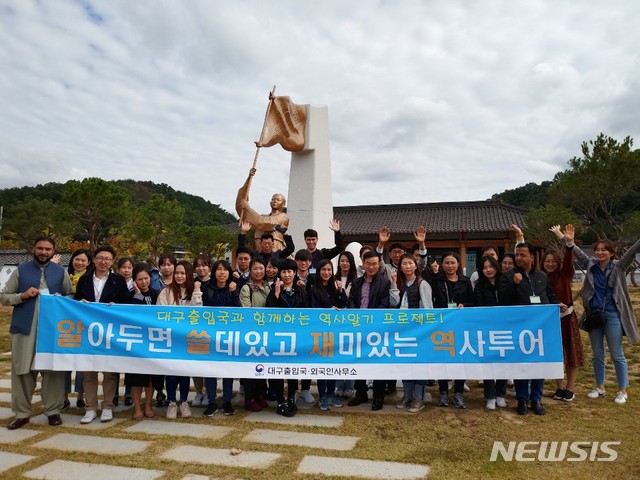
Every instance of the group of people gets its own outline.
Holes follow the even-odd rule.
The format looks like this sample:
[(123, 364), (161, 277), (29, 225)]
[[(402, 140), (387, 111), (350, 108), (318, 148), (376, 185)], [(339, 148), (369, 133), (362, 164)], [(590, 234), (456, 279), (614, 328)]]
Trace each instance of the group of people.
[[(420, 226), (414, 233), (416, 244), (408, 251), (401, 242), (389, 243), (391, 233), (385, 227), (379, 230), (377, 247), (365, 246), (360, 249), (361, 266), (357, 268), (354, 256), (345, 247), (338, 220), (329, 222), (336, 242), (332, 249), (317, 249), (318, 233), (312, 229), (304, 231), (306, 248), (296, 251), (284, 225), (276, 229), (282, 238), (281, 249), (274, 249), (274, 233), (267, 231), (258, 238), (259, 250), (247, 248), (246, 236), (252, 224), (242, 222), (234, 268), (225, 260), (212, 261), (205, 255), (199, 255), (191, 262), (177, 259), (172, 252), (159, 257), (158, 268), (123, 257), (114, 265), (116, 253), (110, 246), (74, 251), (67, 271), (54, 262), (55, 241), (45, 236), (35, 241), (33, 260), (16, 268), (0, 295), (2, 304), (14, 306), (10, 330), (12, 338), (12, 408), (16, 416), (7, 428), (15, 429), (27, 424), (32, 413), (31, 402), (38, 373), (42, 374), (42, 401), (50, 426), (62, 424), (60, 412), (70, 405), (71, 373), (32, 370), (40, 294), (60, 294), (85, 302), (232, 307), (324, 308), (351, 309), (393, 308), (410, 309), (460, 308), (551, 303), (560, 304), (563, 352), (567, 380), (558, 379), (555, 400), (573, 401), (577, 371), (583, 364), (580, 321), (573, 309), (571, 283), (574, 273), (574, 258), (584, 262), (587, 273), (582, 293), (585, 314), (602, 309), (606, 324), (590, 331), (596, 387), (587, 395), (593, 399), (605, 396), (605, 338), (613, 360), (619, 389), (614, 399), (619, 405), (627, 401), (628, 372), (622, 345), (623, 335), (633, 344), (640, 338), (625, 279), (625, 271), (640, 248), (640, 239), (618, 261), (613, 244), (607, 240), (596, 241), (593, 257), (588, 257), (574, 242), (575, 229), (570, 225), (550, 228), (564, 243), (564, 252), (546, 251), (536, 267), (536, 248), (525, 241), (519, 227), (511, 227), (517, 236), (515, 251), (499, 257), (499, 249), (490, 245), (483, 248), (478, 270), (470, 278), (464, 275), (459, 254), (447, 251), (438, 262), (427, 264), (426, 229)], [(369, 385), (365, 379), (351, 381), (338, 378), (317, 381), (318, 400), (310, 393), (311, 379), (287, 379), (270, 379), (241, 379), (246, 410), (258, 411), (266, 407), (270, 398), (276, 400), (276, 413), (289, 417), (297, 414), (297, 396), (323, 410), (344, 406), (341, 398), (348, 397), (348, 405), (354, 406), (369, 402)], [(192, 416), (188, 398), (191, 380), (188, 376), (163, 376), (125, 372), (125, 404), (133, 404), (133, 418), (154, 417), (154, 391), (156, 406), (166, 406), (168, 419)], [(110, 421), (118, 401), (119, 374), (103, 371), (103, 401), (98, 409), (98, 372), (75, 372), (76, 406), (86, 408), (81, 423), (89, 423), (99, 417), (102, 422)], [(213, 416), (219, 409), (226, 415), (233, 415), (233, 378), (222, 378), (222, 405), (217, 404), (217, 378), (192, 378), (196, 390), (193, 406), (205, 406), (204, 416)], [(545, 414), (542, 399), (544, 379), (514, 380), (518, 414), (525, 415), (530, 408), (537, 415)], [(435, 380), (403, 380), (403, 397), (395, 406), (416, 413), (424, 408), (425, 387)], [(486, 409), (506, 408), (507, 379), (483, 379)], [(449, 406), (449, 385), (453, 385), (453, 405), (464, 409), (465, 379), (438, 379), (439, 406)], [(386, 396), (395, 392), (396, 379), (372, 381), (372, 410), (382, 410)], [(335, 271), (332, 258), (338, 257)]]

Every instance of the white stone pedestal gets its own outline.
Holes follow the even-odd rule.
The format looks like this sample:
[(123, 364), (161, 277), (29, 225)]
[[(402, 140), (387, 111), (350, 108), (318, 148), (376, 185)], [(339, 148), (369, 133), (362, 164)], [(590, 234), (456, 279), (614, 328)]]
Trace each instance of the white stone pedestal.
[(329, 228), (329, 223), (333, 216), (330, 150), (329, 145), (328, 107), (307, 105), (307, 118), (305, 146), (301, 152), (292, 154), (287, 203), (287, 210), (290, 220), (288, 233), (292, 236), (297, 250), (305, 248), (303, 233), (307, 228), (314, 228), (319, 234), (318, 248), (332, 247), (334, 243), (334, 234)]

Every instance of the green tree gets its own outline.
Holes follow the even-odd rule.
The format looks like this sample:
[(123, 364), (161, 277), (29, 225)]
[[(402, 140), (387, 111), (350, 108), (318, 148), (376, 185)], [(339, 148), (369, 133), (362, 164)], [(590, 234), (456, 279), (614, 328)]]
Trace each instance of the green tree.
[(621, 243), (625, 236), (625, 225), (640, 205), (640, 150), (632, 150), (633, 140), (627, 136), (621, 143), (616, 140), (601, 133), (596, 140), (582, 143), (582, 157), (575, 157), (568, 161), (570, 169), (556, 174), (551, 192), (552, 199), (559, 205), (569, 208), (581, 218), (587, 227), (599, 238), (610, 238)]
[(114, 184), (98, 178), (88, 178), (81, 181), (69, 181), (65, 186), (63, 197), (63, 202), (69, 206), (70, 214), (68, 221), (74, 225), (79, 235), (85, 235), (92, 249), (105, 242), (111, 237), (117, 236), (121, 227), (129, 217), (131, 211), (129, 207), (130, 195), (125, 189)]
[(235, 248), (236, 243), (234, 234), (223, 229), (217, 226), (201, 226), (192, 228), (186, 242), (186, 248), (194, 256), (201, 253), (209, 255), (212, 258), (224, 258), (225, 253), (229, 250)]
[(533, 210), (526, 214), (524, 218), (526, 225), (525, 237), (528, 241), (548, 247), (558, 247), (559, 245), (555, 235), (548, 230), (552, 226), (558, 224), (564, 229), (565, 225), (570, 223), (579, 228), (581, 224), (579, 217), (569, 209), (551, 204), (549, 204)]
[(172, 251), (178, 245), (184, 243), (186, 227), (183, 222), (185, 210), (176, 200), (166, 201), (163, 195), (154, 194), (151, 199), (142, 206), (134, 211), (124, 231), (124, 236), (129, 238), (132, 243), (136, 244), (140, 254), (148, 255), (155, 260), (165, 251)]
[(546, 205), (548, 202), (549, 190), (553, 183), (549, 181), (544, 181), (539, 185), (535, 183), (531, 182), (523, 186), (506, 190), (499, 194), (494, 194), (492, 197), (493, 200), (501, 200), (506, 203), (528, 209), (534, 209)]
[(22, 202), (7, 207), (4, 213), (4, 222), (2, 234), (3, 240), (15, 242), (23, 248), (30, 249), (33, 245), (34, 240), (39, 236), (44, 235), (50, 236), (58, 242), (65, 235), (56, 228), (59, 208), (54, 203), (49, 200), (45, 200), (30, 198)]

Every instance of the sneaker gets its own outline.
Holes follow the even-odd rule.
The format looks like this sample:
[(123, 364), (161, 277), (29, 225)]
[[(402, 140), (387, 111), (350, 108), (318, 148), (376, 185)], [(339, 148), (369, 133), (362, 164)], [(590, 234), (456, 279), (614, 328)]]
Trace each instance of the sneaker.
[(346, 398), (352, 398), (355, 392), (353, 389), (348, 389), (344, 391), (344, 395), (342, 395)]
[(302, 390), (301, 393), (302, 398), (303, 398), (306, 403), (311, 404), (315, 403), (315, 399), (311, 393), (310, 394), (310, 390)]
[(625, 393), (620, 391), (618, 392), (617, 392), (614, 402), (617, 404), (623, 404), (627, 402), (628, 397), (627, 393)]
[(167, 408), (166, 417), (168, 419), (176, 419), (177, 417), (177, 406), (176, 402), (170, 402)]
[(97, 418), (97, 414), (96, 411), (90, 410), (91, 411), (87, 411), (83, 417), (80, 422), (82, 424), (88, 424), (90, 423)]
[(335, 390), (335, 396), (340, 397), (344, 396), (344, 390), (339, 388)]
[(292, 417), (296, 414), (295, 413), (289, 410), (287, 402), (283, 402), (285, 403), (278, 404), (276, 408), (276, 414), (281, 415), (285, 417)]
[(321, 397), (319, 403), (319, 408), (324, 411), (328, 411), (331, 408), (329, 404), (328, 398), (325, 396), (326, 397)]
[(296, 401), (295, 397), (289, 397), (287, 401), (287, 409), (294, 414), (298, 412), (297, 402)]
[(225, 416), (231, 416), (236, 414), (236, 410), (232, 407), (231, 402), (223, 402), (222, 409)]
[(402, 400), (396, 404), (396, 408), (399, 409), (404, 409), (410, 407), (412, 404), (412, 400), (409, 398), (402, 398)]
[(565, 396), (565, 389), (559, 388), (557, 388), (552, 398), (556, 400), (563, 400)]
[(518, 400), (517, 407), (517, 413), (520, 415), (526, 415), (528, 411), (527, 405), (525, 401), (522, 400)]
[(439, 402), (439, 406), (446, 407), (450, 404), (449, 403), (448, 394), (445, 392), (440, 392)]
[(469, 386), (468, 386), (466, 382), (465, 382), (463, 386), (463, 391), (465, 392), (469, 392), (471, 390)]
[(496, 408), (496, 403), (497, 403), (496, 399), (487, 399), (486, 402), (486, 406), (485, 404), (486, 409), (491, 410), (495, 410)]
[(564, 396), (562, 400), (568, 402), (570, 402), (574, 400), (575, 398), (575, 393), (572, 391), (564, 389)]
[(130, 406), (133, 405), (133, 399), (131, 395), (125, 395), (124, 401), (124, 405), (126, 406)]
[(407, 411), (411, 413), (416, 413), (424, 409), (425, 407), (423, 401), (419, 400), (414, 400), (416, 401), (412, 401)]
[(505, 408), (508, 406), (504, 397), (497, 397), (496, 399), (496, 403), (497, 407), (504, 408)]
[(344, 405), (343, 402), (334, 395), (330, 395), (328, 398), (329, 404), (337, 408), (339, 408), (343, 406)]
[(76, 407), (79, 408), (84, 408), (86, 406), (86, 402), (82, 399), (77, 399), (76, 402)]
[(218, 409), (217, 404), (213, 403), (209, 403), (207, 407), (203, 412), (203, 416), (211, 417), (216, 413)]
[(455, 393), (454, 398), (454, 404), (455, 408), (461, 409), (465, 409), (466, 407), (464, 401), (463, 394), (461, 393)]
[(196, 392), (196, 394), (194, 399), (192, 402), (192, 406), (202, 406), (204, 398), (205, 398), (204, 394), (201, 392)]
[(606, 394), (605, 390), (602, 390), (596, 387), (587, 394), (587, 397), (592, 399), (601, 398), (605, 396)]
[(192, 413), (189, 405), (188, 402), (184, 401), (185, 402), (181, 402), (180, 407), (179, 405), (180, 415), (184, 418), (188, 418), (192, 416)]
[(113, 411), (110, 409), (104, 408), (101, 413), (100, 421), (104, 423), (113, 420)]

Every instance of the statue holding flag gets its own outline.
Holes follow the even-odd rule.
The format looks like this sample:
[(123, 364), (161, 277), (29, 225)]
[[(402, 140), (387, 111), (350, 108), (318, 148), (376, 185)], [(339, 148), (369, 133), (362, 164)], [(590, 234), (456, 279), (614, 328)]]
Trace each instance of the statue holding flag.
[[(269, 104), (260, 138), (256, 143), (257, 149), (253, 164), (246, 181), (238, 191), (236, 202), (236, 209), (241, 221), (248, 221), (255, 230), (255, 238), (259, 239), (263, 232), (272, 232), (274, 237), (274, 251), (283, 250), (285, 246), (283, 235), (289, 225), (289, 218), (286, 212), (286, 200), (283, 194), (277, 193), (273, 195), (270, 203), (271, 213), (267, 215), (260, 215), (249, 205), (249, 191), (253, 177), (256, 172), (257, 158), (261, 147), (268, 147), (279, 143), (287, 151), (298, 152), (304, 148), (305, 142), (306, 110), (304, 106), (293, 104), (288, 96), (275, 97), (275, 86), (269, 96)], [(258, 241), (256, 247), (260, 249)]]

